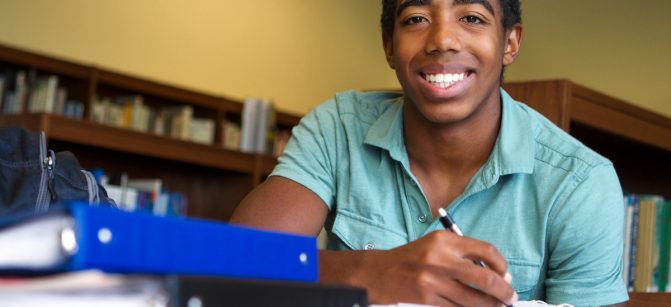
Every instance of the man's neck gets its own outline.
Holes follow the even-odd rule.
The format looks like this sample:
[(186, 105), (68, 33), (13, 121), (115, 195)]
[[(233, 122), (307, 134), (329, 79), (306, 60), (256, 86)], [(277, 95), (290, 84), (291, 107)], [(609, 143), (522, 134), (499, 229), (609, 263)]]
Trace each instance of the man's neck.
[(427, 174), (433, 174), (442, 177), (456, 177), (466, 173), (474, 173), (485, 163), (492, 151), (500, 128), (501, 106), (499, 95), (495, 95), (496, 102), (481, 104), (482, 109), (475, 112), (468, 118), (453, 124), (436, 124), (425, 119), (414, 106), (409, 103), (404, 104), (404, 137), (408, 155), (412, 165)]

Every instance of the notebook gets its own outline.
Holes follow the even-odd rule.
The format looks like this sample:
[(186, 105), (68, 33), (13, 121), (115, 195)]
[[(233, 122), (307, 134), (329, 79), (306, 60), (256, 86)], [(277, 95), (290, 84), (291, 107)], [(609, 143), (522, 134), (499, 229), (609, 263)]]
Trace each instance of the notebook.
[(205, 275), (274, 280), (286, 280), (316, 282), (317, 278), (317, 250), (315, 238), (311, 237), (266, 231), (191, 218), (160, 217), (140, 212), (127, 212), (110, 208), (94, 207), (77, 204), (35, 216), (7, 216), (0, 220), (0, 274), (39, 275), (67, 271), (94, 269), (118, 273)]
[[(536, 300), (531, 301), (519, 301), (512, 306), (515, 307), (570, 307), (574, 306), (570, 304), (564, 304), (554, 305), (548, 304), (542, 301)], [(394, 305), (369, 305), (369, 307), (436, 307), (436, 306), (416, 304), (403, 303), (399, 303)]]

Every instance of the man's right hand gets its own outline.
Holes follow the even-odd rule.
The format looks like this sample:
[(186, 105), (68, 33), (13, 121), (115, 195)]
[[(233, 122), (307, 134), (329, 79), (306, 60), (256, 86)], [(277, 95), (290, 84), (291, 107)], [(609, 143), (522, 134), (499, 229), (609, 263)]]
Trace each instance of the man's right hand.
[[(470, 238), (458, 236), (448, 231), (436, 231), (418, 240), (388, 251), (369, 251), (333, 252), (325, 251), (320, 253), (320, 282), (346, 283), (367, 288), (370, 302), (377, 304), (394, 304), (400, 302), (418, 303), (441, 306), (500, 306), (504, 303), (511, 306), (517, 299), (517, 295), (505, 278), (507, 266), (505, 259), (491, 244)], [(475, 259), (484, 261), (489, 268), (483, 268), (472, 263)]]
[[(355, 285), (367, 288), (371, 303), (386, 304), (402, 302), (419, 303), (443, 306), (500, 306), (502, 302), (508, 304), (516, 300), (516, 295), (510, 285), (503, 278), (507, 265), (503, 256), (490, 244), (470, 238), (460, 237), (446, 230), (437, 231), (409, 244), (387, 251), (320, 251), (320, 281)], [(273, 230), (316, 236), (322, 228), (328, 212), (327, 207), (318, 196), (303, 186), (288, 179), (273, 176), (259, 186), (243, 200), (231, 219), (232, 223)], [(474, 259), (483, 260), (489, 268), (482, 268), (472, 263)]]

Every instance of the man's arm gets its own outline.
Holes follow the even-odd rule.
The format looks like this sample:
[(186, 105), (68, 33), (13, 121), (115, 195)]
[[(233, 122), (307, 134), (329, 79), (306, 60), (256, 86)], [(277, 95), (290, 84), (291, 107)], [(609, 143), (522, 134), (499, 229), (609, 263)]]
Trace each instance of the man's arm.
[[(513, 290), (503, 277), (507, 270), (505, 260), (493, 246), (485, 242), (457, 236), (447, 231), (437, 231), (421, 239), (390, 251), (323, 251), (319, 253), (320, 282), (348, 284), (367, 288), (371, 303), (384, 303), (411, 302), (445, 306), (459, 305), (474, 306), (500, 306), (502, 301), (510, 305), (517, 298)], [(265, 229), (317, 236), (323, 225), (329, 211), (321, 198), (305, 187), (291, 180), (272, 175), (268, 180), (259, 186), (246, 197), (234, 212), (231, 222)], [(475, 265), (468, 259), (481, 259), (488, 264), (489, 270)]]
[(313, 236), (317, 236), (322, 229), (329, 210), (324, 203), (317, 195), (301, 185), (291, 180), (277, 176), (272, 176), (248, 194), (238, 206), (231, 217), (230, 223), (246, 225), (266, 229)]

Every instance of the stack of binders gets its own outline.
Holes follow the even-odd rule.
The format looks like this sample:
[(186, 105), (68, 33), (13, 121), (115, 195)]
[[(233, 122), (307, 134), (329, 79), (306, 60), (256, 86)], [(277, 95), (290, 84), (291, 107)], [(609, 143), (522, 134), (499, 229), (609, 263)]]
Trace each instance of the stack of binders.
[[(114, 299), (131, 298), (133, 293), (149, 306), (288, 306), (366, 306), (366, 293), (362, 289), (318, 284), (317, 251), (315, 238), (260, 230), (189, 218), (161, 217), (139, 212), (126, 212), (114, 209), (75, 204), (55, 210), (43, 215), (3, 217), (0, 221), (0, 295), (5, 300), (10, 299), (22, 306), (38, 306), (39, 302), (22, 301), (31, 298), (46, 298), (44, 302), (64, 300), (64, 305), (77, 306), (77, 300), (94, 297), (107, 299), (84, 300), (83, 306), (114, 306)], [(99, 282), (69, 283), (65, 281), (86, 274), (94, 269)], [(54, 280), (59, 287), (43, 286), (45, 281)], [(149, 298), (163, 297), (163, 305)], [(124, 302), (123, 306), (146, 306)]]

